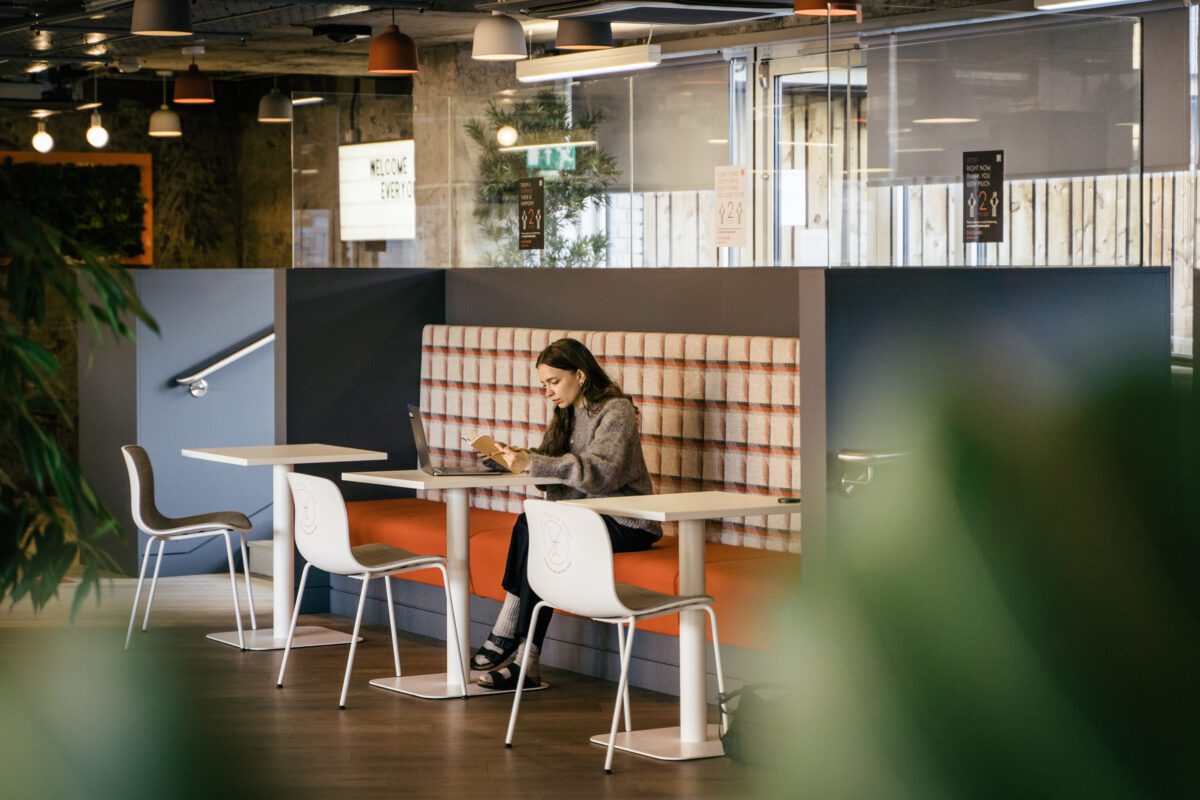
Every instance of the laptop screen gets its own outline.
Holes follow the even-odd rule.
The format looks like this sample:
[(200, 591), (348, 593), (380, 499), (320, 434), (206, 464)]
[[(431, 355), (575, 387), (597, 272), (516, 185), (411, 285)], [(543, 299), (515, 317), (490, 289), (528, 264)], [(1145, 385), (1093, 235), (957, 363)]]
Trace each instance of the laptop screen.
[(419, 468), (427, 472), (432, 469), (432, 465), (420, 410), (417, 406), (409, 404), (407, 407), (410, 418), (414, 440), (416, 446)]

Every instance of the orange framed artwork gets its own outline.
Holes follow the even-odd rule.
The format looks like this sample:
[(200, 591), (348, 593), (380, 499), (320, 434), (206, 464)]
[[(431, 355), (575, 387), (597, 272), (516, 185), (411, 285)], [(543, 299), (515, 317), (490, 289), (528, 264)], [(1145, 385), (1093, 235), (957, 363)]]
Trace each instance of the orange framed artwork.
[(124, 264), (147, 266), (153, 264), (153, 190), (152, 157), (149, 153), (53, 152), (44, 154), (33, 151), (0, 151), (0, 162), (9, 157), (15, 163), (66, 164), (84, 166), (102, 166), (131, 165), (139, 168), (141, 192), (146, 199), (142, 237), (143, 251), (141, 255), (123, 260)]

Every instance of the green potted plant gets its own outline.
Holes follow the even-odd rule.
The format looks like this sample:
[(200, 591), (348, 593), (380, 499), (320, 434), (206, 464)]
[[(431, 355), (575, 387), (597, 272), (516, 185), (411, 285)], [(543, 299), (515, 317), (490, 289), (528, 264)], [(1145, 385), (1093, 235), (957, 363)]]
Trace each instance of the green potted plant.
[[(603, 232), (576, 236), (575, 231), (585, 211), (606, 206), (608, 188), (620, 174), (614, 157), (598, 146), (597, 130), (605, 118), (603, 111), (589, 111), (574, 117), (569, 103), (552, 90), (539, 91), (532, 99), (508, 104), (489, 103), (483, 120), (473, 119), (465, 125), (466, 132), (480, 149), (478, 166), (481, 182), (477, 190), (474, 216), (486, 239), (495, 244), (488, 256), (489, 266), (513, 267), (538, 265), (538, 252), (518, 250), (517, 202), (518, 182), (524, 178), (545, 176), (545, 248), (540, 254), (541, 267), (595, 267), (605, 262), (609, 239)], [(517, 147), (534, 149), (510, 149), (499, 142), (496, 135), (503, 130), (519, 137)]]
[(28, 596), (37, 610), (56, 594), (63, 577), (77, 560), (84, 570), (71, 607), (74, 615), (90, 591), (99, 592), (99, 569), (113, 565), (98, 543), (116, 527), (116, 523), (85, 478), (66, 441), (74, 425), (64, 403), (60, 364), (54, 353), (37, 342), (37, 331), (47, 323), (48, 307), (64, 307), (95, 334), (129, 339), (134, 336), (133, 320), (138, 318), (157, 329), (137, 297), (132, 277), (109, 251), (79, 237), (69, 237), (45, 220), (50, 216), (31, 208), (6, 174), (0, 171), (0, 598), (16, 602)]

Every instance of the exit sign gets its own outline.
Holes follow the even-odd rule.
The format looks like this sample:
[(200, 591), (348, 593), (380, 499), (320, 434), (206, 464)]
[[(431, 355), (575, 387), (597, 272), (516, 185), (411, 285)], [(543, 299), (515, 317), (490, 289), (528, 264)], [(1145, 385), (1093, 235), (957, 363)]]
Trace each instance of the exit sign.
[(576, 147), (546, 147), (527, 150), (527, 168), (536, 171), (572, 171), (576, 169)]

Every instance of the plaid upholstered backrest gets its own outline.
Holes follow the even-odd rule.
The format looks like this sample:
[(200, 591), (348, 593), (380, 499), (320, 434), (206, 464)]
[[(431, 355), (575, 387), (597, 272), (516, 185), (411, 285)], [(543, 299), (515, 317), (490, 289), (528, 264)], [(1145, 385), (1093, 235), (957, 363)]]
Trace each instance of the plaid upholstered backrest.
[[(462, 458), (470, 448), (461, 438), (490, 432), (497, 440), (528, 447), (540, 444), (551, 408), (543, 396), (536, 376), (535, 359), (548, 343), (568, 335), (583, 342), (634, 401), (640, 411), (643, 452), (657, 492), (719, 490), (800, 495), (799, 401), (799, 344), (798, 339), (662, 333), (605, 332), (433, 325), (423, 331), (421, 401), (433, 458)], [(710, 521), (708, 539), (756, 548), (799, 552), (799, 514)], [(520, 490), (473, 493), (476, 505), (519, 513), (523, 499), (539, 492)]]

